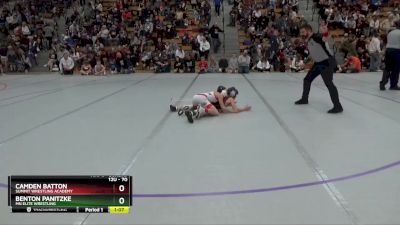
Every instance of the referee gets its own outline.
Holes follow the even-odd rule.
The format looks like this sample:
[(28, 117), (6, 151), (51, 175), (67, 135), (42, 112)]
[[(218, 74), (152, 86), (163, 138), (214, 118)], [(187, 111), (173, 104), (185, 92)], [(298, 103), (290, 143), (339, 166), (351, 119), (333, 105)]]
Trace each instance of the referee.
[(334, 114), (343, 112), (342, 106), (339, 100), (339, 97), (337, 89), (333, 82), (333, 75), (336, 65), (336, 61), (330, 50), (327, 42), (323, 38), (321, 34), (314, 34), (310, 25), (306, 24), (300, 28), (300, 34), (302, 38), (306, 41), (309, 53), (314, 62), (313, 66), (309, 71), (304, 79), (303, 86), (303, 91), (302, 98), (294, 103), (297, 105), (308, 104), (308, 99), (312, 81), (318, 76), (321, 75), (324, 82), (329, 91), (330, 96), (333, 103), (334, 107), (327, 112)]
[(382, 76), (382, 80), (380, 82), (380, 90), (386, 90), (385, 86), (390, 78), (390, 90), (400, 90), (400, 88), (398, 85), (400, 69), (400, 20), (395, 22), (395, 29), (390, 32), (387, 36), (387, 42), (385, 56), (385, 69)]

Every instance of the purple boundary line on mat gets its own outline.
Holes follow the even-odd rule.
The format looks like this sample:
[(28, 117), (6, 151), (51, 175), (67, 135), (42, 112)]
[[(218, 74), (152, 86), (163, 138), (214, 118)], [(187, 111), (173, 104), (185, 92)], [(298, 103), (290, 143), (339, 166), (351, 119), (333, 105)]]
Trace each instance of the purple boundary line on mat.
[[(317, 181), (297, 184), (282, 186), (273, 187), (267, 188), (253, 189), (233, 191), (217, 192), (190, 193), (165, 194), (133, 194), (132, 197), (135, 198), (176, 198), (195, 197), (218, 196), (229, 195), (248, 194), (264, 192), (269, 192), (285, 190), (302, 188), (312, 186), (320, 185), (347, 180), (351, 180), (360, 177), (366, 176), (386, 170), (393, 168), (400, 165), (400, 160), (374, 169), (372, 169), (367, 171), (354, 174), (321, 181)], [(6, 188), (9, 186), (6, 184), (0, 183), (0, 188)]]

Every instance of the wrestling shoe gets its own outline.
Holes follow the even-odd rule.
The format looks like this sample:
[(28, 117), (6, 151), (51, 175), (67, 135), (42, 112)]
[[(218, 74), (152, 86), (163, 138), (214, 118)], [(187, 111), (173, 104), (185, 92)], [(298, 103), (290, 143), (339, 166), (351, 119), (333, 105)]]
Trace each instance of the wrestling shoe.
[(177, 111), (177, 107), (173, 105), (170, 105), (170, 111), (172, 112), (176, 112)]
[(188, 106), (184, 106), (186, 107), (180, 108), (178, 111), (178, 115), (180, 116), (182, 115), (187, 111), (193, 110)]
[(193, 123), (194, 122), (193, 117), (192, 111), (185, 111), (185, 114), (189, 122), (189, 123)]
[(302, 98), (302, 99), (299, 100), (294, 103), (297, 105), (301, 105), (308, 104), (308, 100)]

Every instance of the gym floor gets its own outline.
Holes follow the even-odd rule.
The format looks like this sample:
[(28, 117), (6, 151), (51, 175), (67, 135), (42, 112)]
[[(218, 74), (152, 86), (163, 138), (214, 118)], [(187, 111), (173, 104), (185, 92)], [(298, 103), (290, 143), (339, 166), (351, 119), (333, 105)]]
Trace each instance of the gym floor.
[[(301, 96), (303, 74), (287, 74), (274, 73), (241, 75), (219, 74), (141, 74), (106, 77), (65, 77), (57, 75), (7, 75), (0, 78), (0, 224), (320, 224), (400, 224), (400, 92), (392, 91), (381, 92), (378, 88), (379, 73), (339, 74), (334, 75), (344, 109), (343, 114), (331, 115), (326, 113), (332, 106), (328, 93), (320, 77), (316, 79), (311, 90), (309, 105), (296, 107), (293, 103)], [(134, 197), (131, 213), (127, 215), (92, 214), (12, 214), (7, 204), (7, 175), (107, 175), (111, 174), (133, 175)], [(189, 103), (193, 94), (216, 89), (218, 85), (234, 86), (239, 90), (238, 105), (252, 105), (252, 111), (239, 114), (229, 114), (201, 119), (190, 125), (185, 118), (168, 111), (171, 98)]]

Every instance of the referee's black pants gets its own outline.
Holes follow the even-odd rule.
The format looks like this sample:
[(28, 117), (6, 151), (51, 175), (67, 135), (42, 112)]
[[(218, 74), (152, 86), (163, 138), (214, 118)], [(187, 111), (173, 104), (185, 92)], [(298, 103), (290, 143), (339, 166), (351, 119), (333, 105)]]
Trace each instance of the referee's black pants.
[(390, 88), (394, 88), (398, 87), (400, 68), (400, 49), (392, 49), (390, 48), (386, 50), (385, 55), (385, 69), (383, 72), (382, 80), (380, 82), (384, 87), (388, 82), (390, 78)]
[(314, 63), (313, 67), (311, 68), (304, 79), (303, 84), (303, 92), (302, 99), (308, 101), (311, 85), (314, 79), (320, 75), (329, 91), (330, 96), (334, 107), (341, 107), (337, 88), (336, 87), (333, 82), (334, 66), (328, 61), (330, 60), (325, 60), (321, 62)]

